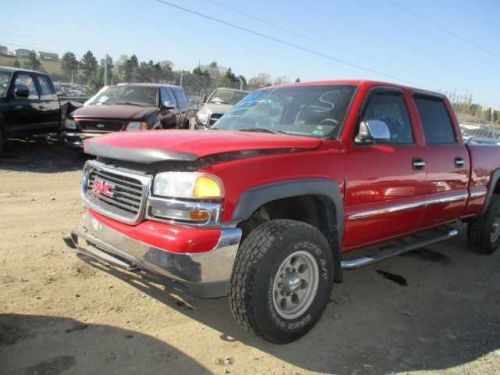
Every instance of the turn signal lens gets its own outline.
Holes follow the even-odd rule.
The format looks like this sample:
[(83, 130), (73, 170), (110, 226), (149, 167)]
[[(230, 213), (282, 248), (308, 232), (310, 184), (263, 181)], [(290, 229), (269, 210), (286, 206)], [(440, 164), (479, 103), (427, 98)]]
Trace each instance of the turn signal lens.
[(210, 216), (208, 212), (206, 211), (190, 211), (190, 218), (194, 221), (206, 221), (208, 220)]
[(222, 190), (220, 185), (218, 181), (213, 177), (205, 175), (202, 175), (196, 179), (194, 188), (193, 195), (198, 198), (218, 198), (222, 196)]

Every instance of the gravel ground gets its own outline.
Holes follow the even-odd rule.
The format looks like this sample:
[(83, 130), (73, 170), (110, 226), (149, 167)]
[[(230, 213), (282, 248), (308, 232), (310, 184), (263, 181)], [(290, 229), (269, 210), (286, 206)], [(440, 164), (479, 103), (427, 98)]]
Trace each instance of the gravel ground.
[(80, 171), (85, 159), (61, 146), (40, 141), (32, 142), (12, 141), (0, 162), (0, 374), (159, 374), (262, 374), (301, 374), (313, 372), (343, 374), (426, 373), (447, 374), (500, 374), (500, 251), (492, 256), (481, 256), (467, 251), (463, 237), (447, 243), (442, 243), (359, 270), (347, 273), (343, 284), (335, 286), (330, 303), (321, 321), (305, 338), (286, 346), (269, 344), (242, 331), (231, 318), (226, 299), (202, 300), (176, 295), (163, 286), (145, 281), (132, 274), (85, 263), (69, 252), (64, 240), (78, 221), (83, 210), (79, 195)]

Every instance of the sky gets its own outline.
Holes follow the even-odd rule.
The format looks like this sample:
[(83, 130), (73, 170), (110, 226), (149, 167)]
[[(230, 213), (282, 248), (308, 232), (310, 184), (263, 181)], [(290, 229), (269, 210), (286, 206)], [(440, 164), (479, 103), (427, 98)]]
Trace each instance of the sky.
[[(400, 83), (427, 89), (452, 92), (462, 95), (472, 95), (474, 101), (500, 108), (500, 30), (499, 26), (500, 1), (494, 0), (270, 0), (107, 0), (21, 0), (13, 1), (3, 0), (0, 15), (0, 45), (62, 53), (72, 51), (79, 57), (91, 49), (98, 58), (108, 54), (117, 60), (121, 55), (137, 54), (139, 60), (172, 61), (175, 69), (191, 70), (200, 63), (207, 64), (213, 61), (249, 78), (261, 73), (288, 77), (291, 81), (300, 76), (301, 81), (350, 78), (373, 79)], [(204, 15), (206, 18), (178, 8), (179, 6)]]

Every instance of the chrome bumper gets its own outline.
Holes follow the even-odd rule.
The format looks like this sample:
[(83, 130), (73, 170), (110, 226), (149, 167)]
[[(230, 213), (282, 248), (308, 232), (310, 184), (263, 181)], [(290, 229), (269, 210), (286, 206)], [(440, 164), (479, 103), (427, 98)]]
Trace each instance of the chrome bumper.
[(240, 228), (230, 228), (222, 229), (220, 238), (214, 249), (201, 253), (177, 253), (151, 246), (133, 239), (105, 225), (86, 213), (80, 223), (72, 233), (71, 237), (75, 245), (76, 254), (93, 258), (110, 265), (132, 271), (139, 271), (157, 277), (164, 278), (168, 281), (173, 281), (184, 291), (195, 296), (207, 298), (220, 297), (227, 295), (233, 266), (242, 233)]
[(85, 139), (91, 138), (102, 135), (107, 134), (107, 132), (97, 133), (74, 132), (72, 132), (64, 131), (62, 135), (65, 142), (67, 146), (78, 149), (83, 149), (83, 143)]

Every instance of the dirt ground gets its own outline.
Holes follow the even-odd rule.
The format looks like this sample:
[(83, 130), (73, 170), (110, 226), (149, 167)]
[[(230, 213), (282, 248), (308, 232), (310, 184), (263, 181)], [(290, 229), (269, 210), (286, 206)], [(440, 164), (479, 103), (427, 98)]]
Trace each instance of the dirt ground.
[(88, 265), (69, 252), (64, 240), (78, 221), (83, 210), (79, 195), (80, 171), (85, 159), (60, 145), (16, 141), (9, 144), (0, 164), (0, 373), (5, 374), (259, 374), (301, 374), (313, 372), (343, 374), (425, 373), (448, 374), (500, 374), (500, 251), (492, 256), (481, 256), (468, 251), (463, 237), (447, 243), (442, 243), (359, 270), (347, 273), (343, 284), (335, 286), (329, 306), (319, 324), (304, 338), (285, 347), (269, 344), (244, 332), (232, 319), (226, 299), (202, 300), (175, 295), (160, 285), (149, 283), (129, 273)]

